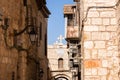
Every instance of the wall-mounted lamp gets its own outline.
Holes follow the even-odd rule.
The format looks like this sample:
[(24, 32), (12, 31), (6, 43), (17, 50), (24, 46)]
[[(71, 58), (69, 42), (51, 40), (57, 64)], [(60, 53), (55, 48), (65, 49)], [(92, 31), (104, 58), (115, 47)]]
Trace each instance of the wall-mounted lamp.
[(32, 44), (36, 44), (34, 43), (37, 42), (37, 33), (34, 28), (33, 26), (31, 30), (29, 33), (29, 37)]
[[(18, 32), (17, 30), (14, 30), (13, 39), (16, 39), (16, 37), (22, 34), (26, 31), (28, 33), (31, 44), (34, 45), (37, 41), (37, 34), (36, 30), (37, 30), (35, 26), (36, 26), (36, 20), (35, 22), (36, 18), (33, 18), (32, 13), (32, 9), (31, 5), (27, 5), (26, 8), (27, 13), (26, 14), (26, 20), (25, 18), (26, 22), (25, 20), (26, 24), (26, 25), (24, 29)], [(4, 37), (5, 43), (7, 47), (11, 48), (15, 47), (16, 48), (20, 47), (23, 48), (20, 46), (16, 45), (15, 41), (14, 44), (13, 46), (9, 46), (7, 42), (7, 36), (8, 38), (7, 33), (7, 31), (10, 24), (10, 19), (8, 18), (4, 18), (4, 20), (2, 16), (3, 16), (2, 12), (1, 11), (0, 14), (0, 18), (1, 26), (4, 31)]]
[[(18, 36), (22, 34), (23, 32), (27, 31), (28, 34), (30, 39), (31, 44), (34, 45), (35, 43), (36, 41), (37, 43), (37, 32), (34, 30), (36, 30), (34, 26), (26, 26), (24, 29), (19, 32), (15, 31), (14, 34), (14, 36)], [(28, 30), (29, 30), (29, 31), (28, 32)]]
[[(15, 29), (14, 31), (13, 38), (14, 38), (20, 35), (26, 31), (27, 31), (28, 34), (30, 39), (31, 44), (34, 45), (37, 41), (37, 32), (34, 30), (36, 30), (34, 26), (31, 26), (27, 25), (24, 29), (19, 32), (18, 33)], [(11, 20), (8, 18), (4, 18), (4, 20), (0, 20), (2, 24), (3, 23), (2, 25), (1, 23), (1, 26), (4, 31), (4, 37), (5, 43), (7, 47), (11, 48), (16, 47), (17, 48), (19, 47), (15, 45), (17, 44), (13, 44), (16, 46), (9, 46), (7, 42), (7, 31), (10, 24), (9, 21)], [(29, 29), (29, 33), (28, 31)]]

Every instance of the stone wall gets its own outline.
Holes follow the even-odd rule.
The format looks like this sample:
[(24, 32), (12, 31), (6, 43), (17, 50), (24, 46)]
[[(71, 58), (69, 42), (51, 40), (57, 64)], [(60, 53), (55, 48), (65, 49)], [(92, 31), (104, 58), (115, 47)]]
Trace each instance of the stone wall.
[[(72, 74), (69, 69), (68, 61), (69, 59), (68, 60), (67, 46), (62, 44), (63, 45), (60, 44), (59, 46), (59, 42), (58, 44), (50, 45), (48, 47), (48, 52), (49, 66), (51, 70), (52, 74), (52, 78), (60, 77), (64, 77), (70, 79), (68, 80), (72, 80)], [(58, 68), (58, 60), (59, 58), (63, 58), (63, 68)]]
[(118, 35), (117, 33), (119, 43), (118, 41), (118, 49), (119, 55), (118, 53), (119, 63), (119, 70), (118, 75), (120, 80), (120, 13), (119, 15), (120, 11), (120, 5), (118, 5), (117, 10), (117, 17), (118, 27), (117, 31)]
[[(37, 30), (40, 25), (41, 22), (42, 24), (42, 31), (38, 36), (41, 34), (42, 34), (42, 38), (39, 42), (40, 46), (36, 45), (31, 45), (31, 43), (27, 32), (26, 31), (17, 37), (16, 41), (14, 41), (14, 30), (18, 30), (16, 31), (18, 32), (24, 29), (26, 26), (26, 6), (24, 6), (24, 0), (1, 0), (0, 3), (0, 14), (2, 14), (2, 18), (3, 20), (1, 23), (0, 21), (0, 25), (2, 24), (3, 26), (4, 22), (4, 19), (7, 18), (9, 18), (9, 26), (5, 35), (5, 32), (1, 26), (0, 27), (0, 63), (0, 80), (29, 80), (33, 78), (33, 79), (38, 80), (38, 74), (36, 70), (36, 63), (35, 61), (38, 57), (43, 59), (44, 60), (44, 64), (41, 64), (41, 62), (43, 61), (39, 60), (38, 63), (39, 61), (40, 65), (37, 65), (39, 68), (43, 68), (44, 72), (43, 76), (44, 80), (47, 80), (47, 71), (48, 67), (47, 62), (47, 57), (45, 52), (45, 46), (47, 46), (47, 44), (45, 44), (45, 41), (47, 41), (47, 19), (39, 9), (38, 11), (38, 7), (36, 1), (40, 1), (38, 0), (27, 0), (27, 4), (32, 6), (32, 16), (35, 17), (36, 17), (37, 23), (36, 21), (35, 27), (37, 27)], [(13, 46), (14, 42), (18, 42), (14, 44), (16, 44), (23, 47), (23, 48), (27, 49), (31, 50), (27, 52), (23, 50), (19, 50)], [(34, 56), (35, 60), (31, 58), (31, 61), (28, 61), (28, 56), (29, 54), (33, 56)], [(8, 44), (8, 46), (6, 46), (4, 36), (6, 36), (6, 41)], [(15, 48), (10, 48), (11, 46)], [(50, 15), (47, 13), (46, 13), (46, 14)], [(43, 5), (45, 5), (44, 3)], [(37, 58), (36, 56), (37, 55)], [(33, 66), (30, 66), (31, 65)]]
[[(17, 64), (18, 56), (17, 52), (18, 54), (17, 50), (13, 49), (12, 50), (8, 49), (6, 45), (5, 46), (4, 35), (4, 30), (3, 32), (2, 28), (0, 28), (0, 34), (1, 32), (0, 39), (0, 80), (10, 80), (14, 79), (16, 80), (17, 78)], [(13, 38), (10, 36), (13, 36), (13, 28), (18, 29), (18, 25), (20, 20), (20, 7), (21, 9), (20, 5), (23, 3), (21, 1), (13, 0), (9, 1), (9, 2), (8, 4), (8, 0), (2, 0), (0, 4), (0, 9), (3, 16), (2, 15), (3, 20), (4, 18), (8, 18), (10, 19), (10, 23), (9, 23), (10, 25), (8, 34), (9, 33), (10, 33), (9, 35), (7, 34), (9, 38), (8, 40), (8, 44), (11, 46), (13, 43)], [(11, 4), (13, 5), (10, 5)]]
[[(118, 42), (119, 44), (118, 36), (117, 32), (118, 32), (117, 12), (115, 4), (117, 3), (117, 0), (83, 0), (84, 6), (84, 19), (86, 16), (86, 20), (84, 23), (83, 41), (83, 47), (82, 49), (83, 53), (83, 57), (84, 67), (83, 65), (84, 79), (82, 80), (119, 80), (120, 78), (118, 77), (119, 67), (119, 60), (118, 53), (119, 55), (118, 48)], [(113, 7), (106, 8), (109, 6), (113, 6)], [(99, 6), (100, 8), (97, 7)], [(93, 8), (88, 8), (91, 7)]]

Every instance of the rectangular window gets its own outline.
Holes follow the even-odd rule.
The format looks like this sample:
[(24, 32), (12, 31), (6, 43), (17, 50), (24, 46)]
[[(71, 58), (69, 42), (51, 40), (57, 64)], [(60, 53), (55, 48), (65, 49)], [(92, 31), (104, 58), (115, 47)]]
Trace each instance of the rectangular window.
[(73, 15), (71, 13), (69, 16), (68, 14), (68, 18), (67, 25), (70, 26), (74, 26), (74, 22)]
[(45, 41), (44, 39), (45, 43), (45, 56), (47, 56), (47, 34), (45, 34), (44, 38), (45, 36)]
[(40, 24), (38, 28), (38, 46), (40, 46), (40, 42), (42, 39), (42, 23), (40, 21)]
[(59, 58), (58, 61), (58, 68), (61, 69), (63, 68), (63, 58)]
[(42, 23), (40, 21), (39, 33), (40, 33), (39, 36), (39, 40), (42, 40)]

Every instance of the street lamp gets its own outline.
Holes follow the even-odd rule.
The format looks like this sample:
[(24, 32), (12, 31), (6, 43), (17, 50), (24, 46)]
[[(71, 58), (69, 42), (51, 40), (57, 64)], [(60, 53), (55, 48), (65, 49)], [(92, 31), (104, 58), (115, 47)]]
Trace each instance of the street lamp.
[(31, 30), (29, 33), (29, 37), (32, 44), (34, 45), (37, 40), (37, 33), (34, 28), (33, 26)]
[[(34, 45), (37, 41), (37, 33), (35, 28), (36, 27), (32, 25), (29, 25), (25, 26), (25, 28), (19, 32), (18, 33), (15, 29), (14, 32), (13, 37), (14, 39), (18, 36), (22, 34), (26, 31), (27, 31), (27, 33), (28, 33), (31, 44)], [(7, 42), (7, 31), (10, 24), (9, 21), (10, 23), (10, 19), (8, 18), (4, 18), (4, 20), (2, 19), (0, 19), (1, 23), (1, 26), (4, 31), (4, 38), (6, 46), (10, 48), (18, 48), (18, 45), (17, 47), (15, 43), (13, 46), (9, 46)], [(4, 22), (4, 23), (3, 24), (3, 22)], [(29, 30), (30, 31), (28, 31), (28, 30)]]

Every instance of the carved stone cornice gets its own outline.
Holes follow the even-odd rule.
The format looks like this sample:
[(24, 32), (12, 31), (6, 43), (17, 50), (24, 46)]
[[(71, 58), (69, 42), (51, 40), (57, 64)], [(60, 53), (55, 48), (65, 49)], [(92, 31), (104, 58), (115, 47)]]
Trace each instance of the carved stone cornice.
[(51, 14), (46, 5), (46, 0), (36, 0), (37, 6), (39, 11), (40, 10), (46, 19), (47, 18), (48, 18), (50, 14)]
[(45, 5), (41, 8), (40, 12), (41, 11), (45, 18), (48, 18), (50, 14), (51, 14), (46, 5)]

